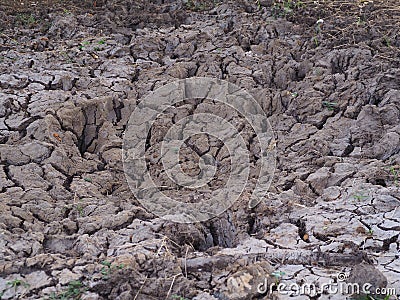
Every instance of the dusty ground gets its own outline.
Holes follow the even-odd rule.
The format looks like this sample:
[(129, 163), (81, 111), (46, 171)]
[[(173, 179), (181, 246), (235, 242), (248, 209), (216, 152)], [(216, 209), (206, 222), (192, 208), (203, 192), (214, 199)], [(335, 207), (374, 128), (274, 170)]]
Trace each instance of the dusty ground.
[[(399, 10), (397, 1), (304, 1), (300, 4), (289, 1), (229, 2), (207, 1), (99, 1), (2, 1), (0, 5), (0, 211), (0, 299), (167, 299), (288, 299), (289, 295), (270, 290), (261, 295), (256, 288), (263, 281), (321, 285), (330, 280), (363, 283), (395, 289), (400, 296), (400, 192), (400, 68)], [(243, 198), (219, 218), (204, 223), (185, 225), (162, 220), (144, 209), (134, 198), (126, 182), (121, 161), (122, 135), (131, 112), (146, 94), (167, 83), (194, 76), (204, 76), (228, 80), (249, 91), (264, 109), (276, 133), (277, 167), (273, 182), (265, 200), (252, 210)], [(152, 132), (149, 150), (160, 141), (170, 121), (164, 119)], [(342, 299), (346, 296), (325, 291), (312, 296), (300, 295), (294, 299)], [(186, 110), (195, 113), (198, 106), (188, 105)], [(225, 181), (222, 173), (215, 186)]]

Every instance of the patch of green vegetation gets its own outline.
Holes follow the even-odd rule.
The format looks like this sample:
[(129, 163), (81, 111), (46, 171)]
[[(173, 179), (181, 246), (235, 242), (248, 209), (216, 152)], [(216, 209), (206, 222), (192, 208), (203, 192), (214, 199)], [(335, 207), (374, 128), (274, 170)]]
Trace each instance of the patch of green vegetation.
[(338, 104), (339, 103), (327, 101), (323, 101), (322, 104), (325, 107), (329, 110), (332, 111), (336, 108), (337, 108)]
[(324, 69), (320, 67), (315, 67), (317, 68), (313, 69), (313, 74), (316, 76), (322, 76), (324, 73)]
[(35, 17), (31, 14), (23, 13), (19, 13), (21, 14), (17, 14), (16, 17), (17, 22), (25, 26), (30, 26), (37, 22), (36, 21)]
[(356, 25), (359, 26), (363, 25), (365, 22), (362, 17), (359, 16), (357, 19)]
[(316, 21), (315, 32), (315, 34), (312, 39), (315, 45), (315, 47), (318, 47), (320, 43), (318, 37), (319, 36), (321, 36), (322, 31), (322, 27), (324, 23), (324, 20), (322, 19), (320, 19)]
[(7, 285), (11, 286), (10, 287), (15, 289), (15, 290), (20, 286), (22, 286), (26, 288), (30, 286), (29, 284), (21, 279), (14, 279), (14, 280), (7, 282)]
[(100, 45), (102, 45), (106, 44), (106, 41), (103, 39), (99, 40), (98, 43)]
[(281, 271), (273, 271), (275, 272), (271, 273), (271, 277), (272, 275), (275, 279), (275, 284), (278, 285), (279, 285), (281, 279), (285, 274), (285, 272)]
[(6, 287), (5, 289), (0, 291), (0, 299), (1, 299), (5, 292), (10, 289), (14, 289), (15, 294), (16, 293), (19, 287), (28, 288), (30, 287), (30, 284), (21, 279), (17, 278), (16, 279), (9, 281), (6, 283)]
[(272, 9), (273, 16), (276, 17), (284, 17), (288, 15), (292, 15), (294, 11), (301, 8), (305, 5), (304, 2), (300, 1), (292, 0), (283, 0), (278, 1), (274, 1)]
[(190, 10), (199, 11), (204, 10), (205, 7), (203, 3), (193, 0), (187, 0), (185, 1), (184, 1), (186, 8)]
[(215, 5), (223, 1), (219, 0), (214, 0), (210, 5), (210, 1), (198, 0), (184, 0), (183, 2), (186, 9), (194, 11), (203, 11), (208, 10), (214, 7), (215, 7)]
[(313, 41), (316, 47), (320, 46), (319, 45), (319, 41), (317, 37), (315, 35), (313, 38)]
[(400, 173), (398, 169), (394, 166), (391, 166), (389, 169), (389, 171), (391, 175), (396, 186), (399, 186), (399, 177)]
[(68, 55), (68, 53), (64, 51), (60, 51), (59, 53), (62, 58), (67, 62), (69, 63), (73, 63), (73, 62), (72, 58)]
[(63, 214), (68, 215), (72, 212), (76, 214), (74, 215), (80, 215), (78, 216), (82, 217), (85, 215), (84, 210), (85, 207), (83, 198), (82, 197), (79, 201), (74, 199), (74, 203), (67, 204), (62, 207), (62, 210)]
[(357, 192), (357, 193), (352, 195), (353, 199), (360, 201), (365, 200), (367, 197), (368, 199), (368, 196), (361, 192)]
[(83, 217), (84, 215), (83, 210), (83, 206), (81, 204), (77, 204), (76, 206), (76, 210), (78, 211), (80, 217)]
[(103, 279), (108, 279), (110, 274), (116, 270), (120, 270), (124, 268), (126, 266), (123, 264), (115, 265), (108, 261), (102, 261), (101, 263), (103, 266), (101, 270), (101, 274), (103, 275)]
[(84, 42), (80, 43), (79, 47), (78, 45), (79, 50), (83, 50), (85, 46), (87, 46), (91, 44), (89, 41), (82, 41)]
[(70, 281), (67, 288), (65, 291), (59, 293), (55, 293), (55, 292), (51, 293), (48, 299), (49, 300), (77, 300), (81, 298), (82, 294), (86, 292), (89, 289), (80, 281)]
[(383, 38), (384, 43), (387, 47), (391, 47), (391, 41), (389, 37), (385, 36)]

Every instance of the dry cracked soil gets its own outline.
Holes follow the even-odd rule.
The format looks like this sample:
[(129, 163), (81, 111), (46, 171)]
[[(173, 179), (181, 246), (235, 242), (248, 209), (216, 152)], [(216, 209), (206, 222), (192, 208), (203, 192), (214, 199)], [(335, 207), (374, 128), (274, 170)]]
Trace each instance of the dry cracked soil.
[[(0, 0), (0, 299), (191, 299), (195, 300), (240, 299), (397, 299), (400, 294), (400, 208), (399, 178), (400, 172), (400, 11), (398, 1), (272, 1), (121, 0), (117, 1)], [(276, 169), (272, 184), (259, 205), (249, 209), (247, 193), (222, 215), (202, 223), (180, 224), (159, 218), (144, 208), (131, 192), (125, 178), (121, 154), (124, 132), (131, 113), (146, 95), (169, 82), (197, 76), (224, 79), (248, 91), (264, 110), (276, 136), (270, 147), (276, 149)], [(157, 120), (146, 143), (149, 173), (162, 184), (167, 184), (159, 162), (159, 146), (169, 127), (182, 117), (212, 110), (240, 127), (255, 162), (259, 157), (260, 150), (240, 117), (211, 102), (194, 100), (182, 103)], [(188, 175), (198, 174), (198, 156), (208, 152), (219, 161), (215, 179), (208, 185), (216, 190), (225, 183), (230, 159), (220, 142), (204, 134), (187, 141), (181, 152), (183, 168)], [(327, 284), (338, 287), (371, 284), (372, 297), (350, 290), (334, 293)], [(168, 192), (185, 201), (197, 201), (187, 192), (175, 187)], [(309, 292), (295, 289), (309, 285)]]

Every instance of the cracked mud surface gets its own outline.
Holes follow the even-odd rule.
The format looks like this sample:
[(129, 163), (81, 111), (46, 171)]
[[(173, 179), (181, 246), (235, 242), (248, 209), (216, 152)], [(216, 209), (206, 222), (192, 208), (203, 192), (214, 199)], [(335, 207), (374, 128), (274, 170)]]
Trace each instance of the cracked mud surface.
[[(285, 18), (278, 18), (282, 11), (270, 1), (259, 1), (260, 5), (242, 2), (207, 3), (170, 1), (119, 1), (116, 5), (108, 1), (60, 3), (56, 1), (47, 6), (29, 1), (22, 7), (0, 0), (0, 15), (4, 21), (0, 28), (0, 299), (59, 299), (63, 296), (79, 299), (229, 299), (289, 299), (287, 294), (260, 295), (256, 286), (265, 279), (287, 283), (314, 283), (320, 286), (344, 271), (349, 282), (370, 283), (375, 287), (395, 288), (400, 294), (400, 181), (400, 88), (398, 11), (391, 12), (393, 26), (387, 25), (383, 36), (380, 19), (376, 17), (377, 28), (369, 26), (368, 19), (387, 12), (390, 1), (360, 8), (362, 26), (354, 19), (328, 17), (329, 10), (312, 10), (302, 18), (290, 14)], [(246, 195), (220, 217), (207, 222), (187, 225), (168, 222), (146, 211), (133, 196), (126, 182), (121, 157), (123, 133), (132, 111), (149, 92), (176, 80), (195, 76), (224, 79), (246, 89), (264, 109), (276, 134), (277, 165), (274, 179), (263, 202), (249, 210)], [(229, 166), (223, 146), (217, 141), (200, 135), (181, 149), (183, 168), (187, 174), (197, 174), (198, 155), (211, 152), (220, 162), (219, 173), (211, 188), (224, 184)], [(154, 153), (170, 125), (181, 117), (203, 109), (198, 103), (185, 103), (158, 121), (152, 130), (148, 148), (150, 172), (162, 182), (163, 178)], [(311, 299), (340, 299), (345, 297), (324, 292)], [(227, 121), (236, 119), (221, 107), (208, 108), (226, 115)], [(316, 27), (316, 21), (323, 16), (324, 26)], [(175, 196), (190, 197), (177, 189)], [(350, 33), (342, 29), (348, 25), (355, 29)], [(306, 294), (295, 299), (310, 299)], [(75, 293), (68, 294), (75, 283)]]

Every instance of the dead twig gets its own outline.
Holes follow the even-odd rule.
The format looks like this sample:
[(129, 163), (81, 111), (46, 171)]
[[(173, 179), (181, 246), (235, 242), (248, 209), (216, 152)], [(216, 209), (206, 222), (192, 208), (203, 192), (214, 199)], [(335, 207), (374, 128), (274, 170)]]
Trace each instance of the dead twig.
[(141, 291), (147, 280), (148, 276), (147, 274), (146, 276), (143, 283), (140, 287), (135, 296), (133, 299), (134, 300), (136, 300)]
[(170, 287), (168, 291), (165, 299), (167, 300), (168, 299), (173, 287), (175, 280), (178, 276), (182, 275), (182, 273), (181, 273), (174, 275), (172, 279), (172, 281)]

